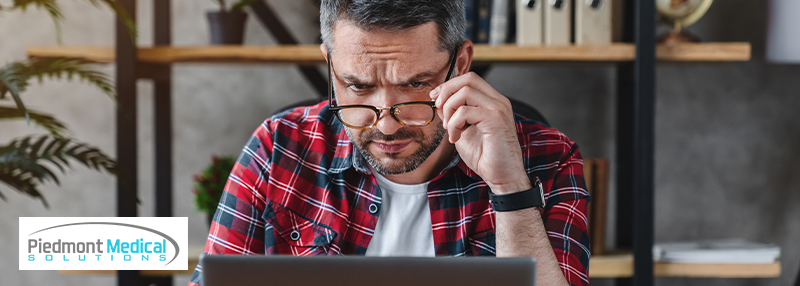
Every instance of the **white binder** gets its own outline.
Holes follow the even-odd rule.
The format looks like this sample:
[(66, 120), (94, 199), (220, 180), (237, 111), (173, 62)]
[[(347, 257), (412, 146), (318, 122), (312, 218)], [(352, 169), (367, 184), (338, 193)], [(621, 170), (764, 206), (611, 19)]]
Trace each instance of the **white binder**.
[(517, 42), (518, 45), (541, 45), (543, 41), (542, 40), (542, 5), (545, 0), (516, 0), (516, 20)]
[(543, 0), (545, 1), (543, 9), (543, 40), (545, 45), (565, 45), (571, 43), (571, 27), (572, 21), (571, 5), (572, 0)]
[(596, 44), (610, 44), (612, 39), (612, 0), (575, 0), (575, 45)]

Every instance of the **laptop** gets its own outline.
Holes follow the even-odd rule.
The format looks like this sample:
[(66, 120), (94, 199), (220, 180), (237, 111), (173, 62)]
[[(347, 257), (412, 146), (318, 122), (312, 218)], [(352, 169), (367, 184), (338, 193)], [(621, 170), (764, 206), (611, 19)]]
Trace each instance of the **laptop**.
[(203, 286), (240, 285), (244, 286), (257, 285), (337, 286), (382, 285), (392, 286), (396, 285), (439, 286), (447, 285), (466, 286), (504, 285), (535, 286), (536, 268), (536, 259), (531, 257), (500, 258), (490, 257), (436, 257), (374, 257), (352, 256), (314, 256), (310, 257), (274, 256), (210, 255), (202, 259)]

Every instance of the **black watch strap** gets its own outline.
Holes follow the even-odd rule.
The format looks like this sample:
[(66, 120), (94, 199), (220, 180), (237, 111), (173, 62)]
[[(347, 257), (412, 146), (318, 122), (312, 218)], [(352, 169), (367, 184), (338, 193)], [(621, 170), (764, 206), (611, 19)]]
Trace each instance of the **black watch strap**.
[(536, 177), (533, 188), (525, 191), (503, 195), (496, 195), (489, 190), (489, 198), (491, 206), (496, 212), (514, 211), (534, 207), (544, 208), (545, 205), (543, 188), (540, 179)]

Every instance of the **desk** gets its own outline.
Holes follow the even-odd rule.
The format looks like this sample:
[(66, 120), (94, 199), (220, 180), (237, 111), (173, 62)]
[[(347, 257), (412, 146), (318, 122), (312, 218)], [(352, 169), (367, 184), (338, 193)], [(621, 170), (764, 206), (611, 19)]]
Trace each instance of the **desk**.
[[(780, 277), (781, 267), (780, 261), (769, 264), (695, 264), (654, 262), (654, 273), (656, 277), (662, 277), (727, 278), (769, 278)], [(591, 257), (589, 278), (621, 278), (633, 276), (633, 255), (629, 252), (617, 252), (619, 253)], [(190, 246), (187, 270), (140, 270), (140, 276), (151, 277), (166, 277), (174, 275), (192, 275), (199, 261), (199, 256), (203, 251), (203, 246)], [(63, 270), (58, 272), (63, 275), (116, 275), (116, 271), (112, 270)]]

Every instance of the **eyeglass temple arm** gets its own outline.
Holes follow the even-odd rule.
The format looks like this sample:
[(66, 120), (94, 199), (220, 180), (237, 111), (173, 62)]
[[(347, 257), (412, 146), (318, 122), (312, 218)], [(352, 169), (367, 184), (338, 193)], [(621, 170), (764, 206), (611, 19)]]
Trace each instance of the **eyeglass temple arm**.
[(326, 63), (327, 61), (328, 69), (328, 78), (329, 92), (328, 90), (329, 96), (329, 107), (334, 107), (333, 100), (333, 84), (332, 79), (333, 67), (331, 64), (331, 50), (326, 48), (327, 54)]
[(451, 79), (451, 77), (453, 74), (456, 61), (458, 54), (459, 49), (460, 51), (460, 47), (454, 51), (454, 52), (450, 62), (450, 66), (446, 77), (445, 82)]

